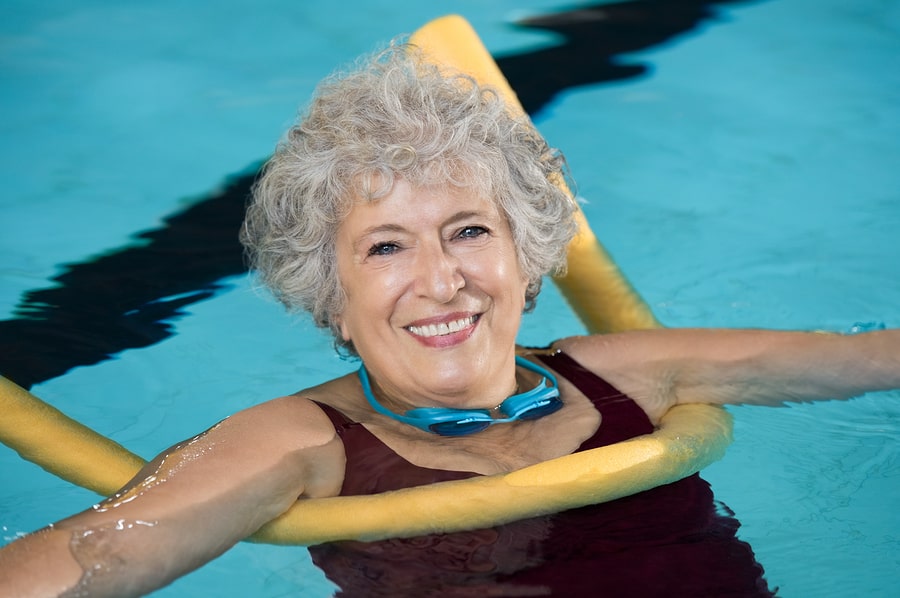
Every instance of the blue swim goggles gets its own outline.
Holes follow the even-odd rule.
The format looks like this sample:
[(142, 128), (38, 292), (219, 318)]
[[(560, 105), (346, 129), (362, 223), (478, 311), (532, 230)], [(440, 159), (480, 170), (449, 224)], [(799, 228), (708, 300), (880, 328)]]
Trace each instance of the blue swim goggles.
[(401, 415), (387, 409), (377, 401), (372, 392), (368, 375), (364, 365), (359, 368), (358, 374), (366, 398), (374, 410), (381, 414), (428, 432), (444, 436), (460, 436), (472, 434), (484, 430), (492, 425), (516, 421), (537, 419), (558, 411), (563, 405), (560, 395), (556, 378), (548, 371), (516, 355), (515, 361), (517, 365), (540, 374), (544, 377), (536, 387), (529, 391), (510, 396), (498, 408), (504, 418), (494, 418), (488, 409), (460, 409), (437, 407), (414, 408)]

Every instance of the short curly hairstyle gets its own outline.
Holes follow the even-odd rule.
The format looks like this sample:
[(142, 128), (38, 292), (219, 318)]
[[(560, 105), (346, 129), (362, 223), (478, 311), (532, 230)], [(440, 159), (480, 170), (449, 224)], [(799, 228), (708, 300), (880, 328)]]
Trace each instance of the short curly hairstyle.
[(544, 274), (564, 271), (566, 247), (575, 232), (575, 201), (553, 181), (566, 180), (567, 171), (562, 153), (551, 149), (526, 116), (511, 113), (497, 91), (463, 74), (450, 73), (424, 60), (420, 51), (408, 44), (395, 41), (386, 49), (358, 61), (351, 71), (330, 76), (319, 85), (307, 110), (286, 133), (257, 180), (240, 235), (251, 268), (256, 270), (261, 280), (289, 310), (308, 310), (317, 326), (330, 328), (338, 349), (355, 355), (353, 346), (342, 339), (336, 320), (343, 310), (345, 298), (337, 272), (335, 239), (338, 227), (356, 199), (376, 200), (390, 193), (397, 176), (414, 186), (448, 185), (466, 188), (494, 200), (509, 222), (522, 268), (529, 282), (526, 292), (526, 311), (532, 309)]

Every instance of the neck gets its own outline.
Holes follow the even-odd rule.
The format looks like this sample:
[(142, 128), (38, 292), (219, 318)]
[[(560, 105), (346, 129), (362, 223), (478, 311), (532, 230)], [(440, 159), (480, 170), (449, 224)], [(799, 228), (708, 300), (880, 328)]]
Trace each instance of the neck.
[(501, 366), (491, 365), (490, 375), (470, 376), (466, 374), (473, 370), (464, 368), (453, 368), (453, 376), (437, 361), (426, 367), (435, 368), (440, 374), (423, 371), (421, 380), (414, 376), (397, 379), (387, 374), (382, 368), (370, 369), (367, 361), (362, 361), (360, 367), (365, 369), (373, 396), (379, 404), (395, 413), (400, 413), (419, 408), (474, 409), (489, 411), (496, 411), (508, 397), (516, 395), (522, 389), (528, 390), (540, 382), (541, 378), (534, 369), (522, 366), (520, 362), (532, 364), (512, 353), (512, 363), (504, 361)]

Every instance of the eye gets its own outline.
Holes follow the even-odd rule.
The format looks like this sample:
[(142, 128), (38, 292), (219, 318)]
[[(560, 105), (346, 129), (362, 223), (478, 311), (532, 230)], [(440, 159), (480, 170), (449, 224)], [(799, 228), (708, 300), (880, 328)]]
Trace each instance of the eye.
[(369, 249), (367, 253), (368, 256), (385, 256), (394, 254), (400, 249), (399, 245), (393, 242), (380, 242), (372, 245)]
[(475, 225), (463, 227), (457, 234), (457, 238), (465, 239), (476, 238), (489, 233), (488, 229), (484, 227)]

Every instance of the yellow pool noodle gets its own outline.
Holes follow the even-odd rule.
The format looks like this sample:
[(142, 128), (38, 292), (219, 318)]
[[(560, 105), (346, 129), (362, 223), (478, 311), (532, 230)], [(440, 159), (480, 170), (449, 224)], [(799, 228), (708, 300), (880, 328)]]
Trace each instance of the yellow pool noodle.
[(619, 443), (550, 460), (503, 475), (485, 476), (415, 487), (373, 495), (337, 497), (300, 501), (285, 514), (264, 526), (250, 540), (278, 544), (313, 544), (344, 539), (373, 540), (484, 528), (562, 510), (610, 501), (682, 479), (722, 457), (731, 439), (731, 418), (723, 409), (698, 404), (676, 406), (666, 414), (656, 432)]

